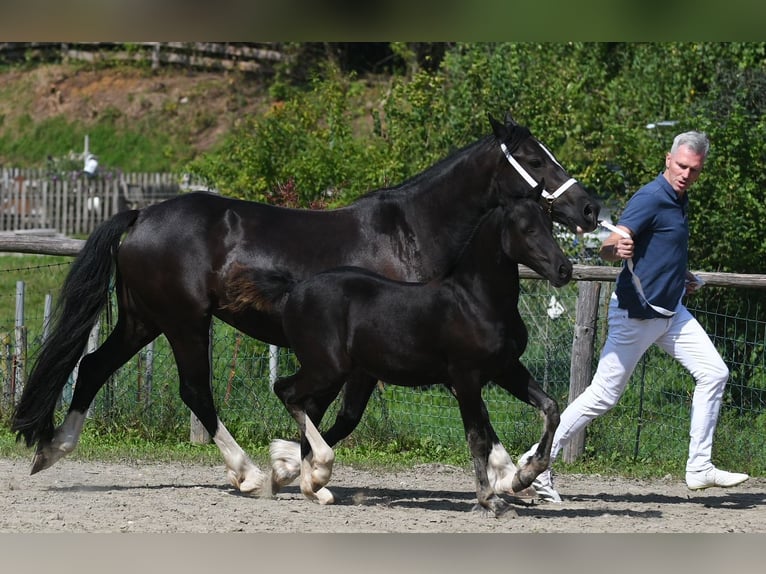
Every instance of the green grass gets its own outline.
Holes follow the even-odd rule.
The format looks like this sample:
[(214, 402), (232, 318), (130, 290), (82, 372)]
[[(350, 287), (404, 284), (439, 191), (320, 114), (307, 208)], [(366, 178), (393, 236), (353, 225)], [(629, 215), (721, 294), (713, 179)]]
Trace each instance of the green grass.
[[(581, 472), (641, 477), (682, 476), (687, 455), (690, 396), (694, 386), (690, 377), (676, 362), (655, 349), (638, 368), (618, 406), (588, 426), (585, 453), (575, 464), (555, 463), (558, 472)], [(146, 354), (139, 353), (105, 385), (96, 398), (79, 447), (72, 456), (88, 459), (170, 460), (222, 464), (216, 446), (189, 444), (189, 411), (179, 398), (176, 368), (167, 342), (162, 336), (155, 342), (153, 380), (146, 380)], [(470, 467), (469, 455), (455, 399), (441, 387), (416, 390), (387, 386), (374, 392), (359, 428), (336, 448), (338, 459), (349, 464), (392, 467), (432, 462)], [(261, 465), (268, 461), (268, 443), (274, 438), (296, 438), (296, 426), (269, 387), (267, 346), (244, 336), (216, 321), (213, 342), (214, 395), (222, 419), (246, 451)], [(766, 476), (766, 411), (758, 401), (745, 410), (735, 398), (746, 390), (760, 393), (765, 385), (762, 375), (751, 377), (746, 388), (731, 382), (726, 393), (714, 445), (714, 462), (724, 468), (747, 472), (754, 476)], [(3, 303), (0, 307), (0, 325), (5, 333), (13, 335), (16, 280), (27, 281), (26, 317), (29, 328), (30, 354), (39, 344), (44, 296), (48, 291), (56, 295), (71, 262), (69, 257), (10, 256), (0, 257)], [(542, 423), (538, 412), (490, 384), (483, 393), (495, 429), (512, 457), (518, 456), (539, 439)], [(551, 330), (547, 335), (533, 335), (524, 361), (539, 381), (547, 381), (546, 389), (564, 406), (567, 394), (568, 336)], [(0, 456), (31, 456), (31, 451), (16, 445), (8, 429), (9, 411), (0, 409)], [(280, 375), (290, 374), (297, 367), (294, 355), (284, 352), (280, 354)], [(554, 336), (557, 345), (541, 347), (534, 342)], [(325, 418), (323, 428), (333, 419), (337, 405), (333, 405)], [(538, 297), (525, 293), (525, 302), (532, 305)], [(64, 391), (65, 400), (72, 395), (70, 385)], [(104, 321), (102, 339), (110, 329)]]
[[(223, 460), (219, 450), (214, 444), (192, 444), (187, 438), (179, 437), (175, 440), (150, 440), (128, 433), (104, 433), (93, 426), (86, 426), (77, 447), (69, 457), (74, 460), (87, 461), (174, 462), (208, 465), (223, 465)], [(336, 459), (344, 464), (365, 468), (385, 468), (392, 469), (426, 463), (438, 463), (464, 467), (469, 467), (467, 448), (455, 453), (424, 439), (405, 446), (396, 441), (385, 443), (363, 443), (352, 446), (340, 446), (335, 447)], [(0, 429), (0, 457), (19, 459), (29, 458), (30, 463), (34, 453), (34, 448), (27, 448), (23, 442), (17, 441), (6, 423)], [(263, 468), (269, 463), (268, 446), (244, 440), (239, 443), (255, 463)]]
[(26, 324), (29, 331), (28, 338), (30, 342), (41, 335), (45, 296), (50, 293), (55, 300), (73, 258), (66, 256), (21, 255), (0, 253), (0, 333), (12, 333), (15, 324), (17, 283), (22, 280), (25, 285), (24, 305)]

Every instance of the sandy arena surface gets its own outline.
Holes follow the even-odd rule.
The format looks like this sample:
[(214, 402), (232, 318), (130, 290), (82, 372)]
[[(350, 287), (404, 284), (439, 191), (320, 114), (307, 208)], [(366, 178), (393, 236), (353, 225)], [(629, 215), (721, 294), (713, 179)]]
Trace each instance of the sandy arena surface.
[(766, 533), (766, 478), (753, 478), (738, 487), (691, 492), (680, 479), (641, 480), (593, 475), (557, 475), (557, 486), (565, 501), (561, 505), (512, 497), (517, 516), (487, 517), (471, 510), (475, 503), (474, 476), (467, 469), (435, 464), (423, 465), (402, 471), (362, 470), (336, 463), (330, 486), (338, 502), (330, 507), (306, 501), (294, 483), (270, 500), (240, 494), (226, 483), (223, 467), (158, 463), (122, 463), (82, 462), (64, 459), (48, 469), (30, 477), (28, 460), (0, 459), (0, 533), (113, 533), (231, 533), (235, 532), (316, 533)]

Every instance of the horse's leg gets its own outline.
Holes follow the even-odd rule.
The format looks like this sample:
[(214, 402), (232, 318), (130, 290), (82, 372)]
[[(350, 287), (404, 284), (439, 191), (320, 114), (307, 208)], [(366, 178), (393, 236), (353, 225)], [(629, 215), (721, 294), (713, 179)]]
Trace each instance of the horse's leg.
[[(488, 458), (487, 474), (491, 486), (496, 494), (502, 494), (506, 493), (515, 494), (512, 487), (514, 478), (518, 470), (496, 433), (490, 422), (488, 422), (488, 431), (490, 440), (492, 445)], [(489, 416), (487, 412), (487, 421), (489, 421)], [(484, 407), (486, 411), (486, 405), (483, 403)]]
[(302, 459), (301, 484), (301, 491), (307, 498), (315, 500), (321, 504), (334, 504), (334, 495), (324, 486), (330, 481), (334, 459), (334, 451), (324, 440), (310, 418), (304, 414), (304, 435), (310, 446), (310, 454)]
[(258, 468), (235, 440), (217, 415), (212, 392), (212, 376), (210, 354), (209, 321), (202, 321), (194, 326), (186, 325), (165, 334), (172, 347), (179, 373), (181, 398), (208, 432), (221, 452), (227, 469), (227, 478), (234, 487), (245, 493), (256, 493), (260, 495), (270, 495), (268, 476)]
[(523, 364), (517, 360), (513, 364), (510, 370), (502, 376), (494, 378), (493, 381), (521, 400), (537, 408), (542, 412), (544, 419), (544, 425), (543, 432), (536, 451), (517, 471), (512, 481), (512, 491), (519, 492), (530, 486), (535, 478), (548, 467), (550, 460), (550, 452), (554, 435), (559, 423), (559, 409), (555, 400), (546, 393), (542, 389)]
[(61, 458), (74, 450), (78, 442), (85, 420), (87, 412), (97, 393), (111, 374), (124, 364), (144, 346), (160, 334), (134, 318), (127, 320), (120, 316), (114, 329), (101, 346), (81, 359), (78, 369), (78, 373), (70, 406), (63, 422), (55, 431), (50, 443), (39, 443), (33, 460), (31, 472), (33, 474), (51, 466)]
[(473, 509), (489, 513), (496, 517), (505, 514), (516, 516), (515, 512), (506, 501), (501, 498), (495, 491), (489, 480), (487, 469), (489, 463), (490, 445), (496, 436), (490, 424), (486, 407), (481, 396), (481, 386), (478, 381), (478, 376), (470, 377), (464, 377), (457, 385), (453, 384), (452, 389), (453, 393), (457, 398), (469, 448), (473, 460), (475, 475), (478, 505)]
[[(301, 441), (277, 439), (271, 441), (269, 450), (272, 470), (272, 492), (276, 493), (283, 487), (289, 484), (301, 475), (302, 458), (301, 453)], [(332, 394), (327, 394), (319, 397), (312, 397), (305, 406), (306, 415), (313, 421), (321, 422), (325, 412), (336, 396)]]
[[(317, 501), (321, 504), (334, 504), (334, 495), (325, 487), (331, 476), (334, 453), (330, 446), (326, 443), (306, 412), (305, 403), (312, 402), (316, 410), (324, 410), (337, 394), (322, 388), (317, 389), (316, 378), (308, 376), (308, 372), (304, 366), (293, 375), (279, 379), (274, 386), (274, 391), (298, 424), (301, 432), (301, 441), (298, 445), (300, 461), (301, 490), (308, 499)], [(276, 445), (272, 442), (271, 453), (274, 461)], [(312, 392), (316, 393), (320, 398), (314, 400)], [(276, 480), (272, 471), (272, 481)], [(281, 440), (279, 444), (288, 443)], [(292, 454), (291, 449), (287, 454)]]
[[(517, 472), (517, 468), (510, 456), (501, 442), (494, 429), (490, 423), (488, 423), (488, 429), (490, 440), (492, 446), (488, 457), (487, 474), (489, 482), (496, 494), (514, 493), (512, 486), (513, 480)], [(486, 406), (482, 400), (482, 405), (484, 409), (487, 421), (489, 421), (489, 415), (486, 410)], [(448, 388), (453, 395), (455, 394), (453, 388)]]
[[(330, 429), (322, 433), (323, 440), (331, 447), (351, 434), (360, 421), (377, 382), (374, 377), (359, 372), (351, 375), (343, 390), (342, 402), (334, 423)], [(301, 455), (300, 442), (277, 439), (270, 444), (270, 451), (272, 470), (273, 489), (289, 484), (301, 474)], [(311, 419), (319, 422), (336, 396), (331, 394), (315, 400), (316, 410), (306, 409)]]

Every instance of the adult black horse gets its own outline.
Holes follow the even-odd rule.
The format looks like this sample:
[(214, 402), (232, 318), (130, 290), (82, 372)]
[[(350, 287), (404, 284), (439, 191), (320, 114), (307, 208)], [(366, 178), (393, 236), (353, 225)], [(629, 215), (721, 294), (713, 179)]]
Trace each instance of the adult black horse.
[[(181, 397), (210, 434), (222, 453), (230, 482), (245, 493), (265, 488), (269, 478), (249, 459), (219, 419), (212, 395), (209, 326), (214, 315), (251, 337), (286, 347), (280, 314), (258, 305), (259, 296), (250, 289), (252, 276), (285, 270), (300, 278), (343, 264), (364, 267), (392, 278), (422, 282), (449, 269), (478, 220), (504, 196), (544, 179), (553, 191), (544, 193), (551, 216), (575, 232), (596, 229), (599, 207), (582, 186), (571, 178), (548, 149), (508, 115), (504, 123), (489, 117), (493, 133), (461, 149), (397, 187), (372, 191), (344, 208), (322, 211), (289, 209), (202, 193), (186, 194), (143, 209), (120, 212), (93, 232), (73, 263), (61, 291), (52, 328), (35, 361), (12, 420), (12, 430), (30, 446), (37, 445), (31, 473), (46, 469), (75, 448), (90, 404), (108, 377), (150, 341), (163, 333), (171, 345), (179, 373)], [(113, 331), (95, 351), (82, 357), (90, 331), (108, 300), (113, 274), (119, 315)], [(62, 424), (54, 429), (54, 415), (60, 393), (81, 357), (72, 401)]]
[(538, 203), (540, 190), (532, 189), (518, 198), (503, 198), (481, 221), (453, 268), (446, 274), (424, 283), (395, 281), (361, 268), (340, 267), (297, 282), (290, 276), (266, 278), (276, 284), (262, 290), (272, 293), (272, 303), (280, 309), (284, 331), (300, 363), (299, 371), (276, 382), (273, 389), (302, 429), (301, 490), (307, 498), (327, 504), (335, 499), (327, 488), (335, 455), (317, 430), (328, 403), (344, 388), (360, 385), (367, 391), (378, 380), (397, 385), (445, 384), (457, 399), (475, 471), (478, 508), (496, 516), (511, 509), (489, 480), (490, 454), (498, 441), (481, 394), (483, 386), (492, 381), (523, 401), (539, 409), (544, 417), (543, 432), (535, 455), (512, 476), (512, 490), (524, 490), (548, 464), (553, 436), (560, 419), (557, 403), (543, 390), (519, 359), (526, 349), (528, 334), (517, 306), (520, 289), (518, 263), (526, 264), (558, 288), (571, 280), (572, 266), (551, 233), (552, 223)]

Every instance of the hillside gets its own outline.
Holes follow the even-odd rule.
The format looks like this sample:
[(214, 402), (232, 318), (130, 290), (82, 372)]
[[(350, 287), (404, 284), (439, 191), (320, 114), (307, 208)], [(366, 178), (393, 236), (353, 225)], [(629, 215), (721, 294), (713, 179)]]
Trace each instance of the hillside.
[[(142, 154), (162, 154), (165, 160), (160, 162), (167, 170), (210, 149), (232, 125), (246, 114), (257, 113), (268, 105), (269, 98), (260, 77), (234, 72), (212, 72), (165, 68), (156, 71), (125, 66), (112, 67), (54, 64), (46, 64), (28, 68), (14, 68), (0, 71), (0, 165), (41, 165), (49, 154), (60, 156), (70, 151), (82, 152), (83, 134), (89, 133), (91, 150), (100, 155), (102, 165), (133, 163), (133, 166), (119, 165), (124, 169), (139, 169), (141, 164), (157, 163), (140, 159)], [(111, 141), (108, 150), (105, 145), (108, 131), (128, 142), (134, 142), (125, 150)]]

